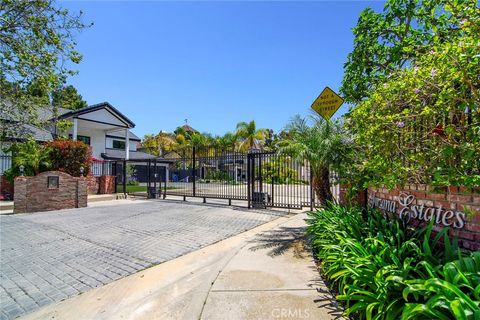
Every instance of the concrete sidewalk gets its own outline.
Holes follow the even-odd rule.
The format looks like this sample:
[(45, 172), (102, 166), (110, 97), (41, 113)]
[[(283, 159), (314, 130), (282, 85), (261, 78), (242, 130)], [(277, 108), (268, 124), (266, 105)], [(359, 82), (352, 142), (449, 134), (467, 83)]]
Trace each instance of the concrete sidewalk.
[(46, 307), (21, 319), (277, 319), (335, 319), (340, 317), (341, 311), (335, 305), (319, 276), (312, 258), (304, 246), (304, 213), (291, 217), (282, 217), (238, 235), (127, 277), (70, 299)]
[(310, 251), (306, 246), (305, 237), (305, 214), (299, 214), (280, 225), (256, 235), (233, 257), (223, 269), (212, 286), (200, 319), (225, 319), (236, 320), (245, 319), (335, 319), (341, 317), (342, 313), (321, 279)]

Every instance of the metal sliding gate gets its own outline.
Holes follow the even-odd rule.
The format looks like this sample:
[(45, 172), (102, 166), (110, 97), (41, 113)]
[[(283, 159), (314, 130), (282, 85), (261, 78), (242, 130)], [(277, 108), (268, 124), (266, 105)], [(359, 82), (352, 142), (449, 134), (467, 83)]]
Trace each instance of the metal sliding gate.
[(220, 148), (207, 147), (201, 148), (190, 147), (183, 150), (174, 158), (170, 158), (171, 162), (168, 171), (167, 187), (164, 194), (188, 197), (194, 197), (224, 199), (228, 199), (230, 204), (232, 200), (243, 200), (247, 202), (248, 207), (259, 208), (276, 207), (298, 209), (305, 207), (312, 207), (312, 194), (309, 163), (305, 161), (297, 161), (287, 155), (280, 154), (273, 152), (242, 152)]
[(250, 198), (248, 203), (253, 207), (258, 208), (275, 207), (299, 209), (303, 207), (312, 207), (312, 190), (310, 180), (310, 167), (307, 161), (301, 162), (297, 161), (286, 155), (279, 154), (272, 152), (254, 152), (248, 154), (248, 181)]
[[(133, 170), (139, 184), (147, 187), (145, 194), (156, 197), (179, 196), (185, 200), (188, 196), (203, 198), (205, 203), (207, 198), (228, 200), (229, 204), (233, 201), (244, 201), (249, 208), (262, 208), (273, 207), (297, 209), (313, 206), (310, 167), (308, 161), (297, 161), (287, 155), (280, 154), (273, 152), (240, 152), (232, 149), (215, 147), (186, 147), (172, 155), (161, 163), (154, 161), (138, 163), (129, 162), (125, 164), (120, 162), (115, 171), (120, 191), (125, 185), (127, 190), (142, 189), (139, 187), (129, 186), (125, 179), (131, 179)], [(135, 165), (135, 171), (130, 167)]]

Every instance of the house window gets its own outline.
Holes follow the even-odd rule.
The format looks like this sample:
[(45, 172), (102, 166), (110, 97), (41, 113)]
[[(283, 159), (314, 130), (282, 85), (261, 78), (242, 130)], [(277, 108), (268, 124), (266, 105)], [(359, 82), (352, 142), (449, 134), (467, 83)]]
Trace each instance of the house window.
[(125, 149), (125, 141), (113, 140), (113, 145), (112, 145), (114, 149)]
[[(88, 145), (90, 145), (91, 139), (89, 136), (77, 135), (77, 139), (78, 141), (82, 141), (84, 143)], [(73, 135), (71, 134), (69, 134), (69, 138), (72, 139), (73, 137)]]

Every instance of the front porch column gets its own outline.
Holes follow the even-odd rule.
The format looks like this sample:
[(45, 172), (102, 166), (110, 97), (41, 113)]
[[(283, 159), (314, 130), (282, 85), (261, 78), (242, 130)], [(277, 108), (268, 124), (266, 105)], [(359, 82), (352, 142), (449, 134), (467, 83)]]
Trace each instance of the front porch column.
[(78, 128), (78, 120), (77, 118), (73, 118), (73, 129), (72, 138), (75, 142), (77, 140)]
[(130, 145), (129, 136), (129, 132), (128, 127), (125, 131), (125, 160), (129, 160), (129, 143)]

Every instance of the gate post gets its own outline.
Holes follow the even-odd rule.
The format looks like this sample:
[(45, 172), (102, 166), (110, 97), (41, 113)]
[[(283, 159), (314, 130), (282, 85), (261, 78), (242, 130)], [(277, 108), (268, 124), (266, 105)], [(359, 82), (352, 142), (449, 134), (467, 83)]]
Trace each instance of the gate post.
[(157, 193), (157, 176), (158, 178), (157, 169), (157, 162), (155, 158), (154, 161), (154, 183), (153, 188), (154, 186), (155, 193)]
[(196, 149), (194, 145), (193, 148), (193, 152), (192, 156), (193, 162), (192, 168), (193, 174), (193, 197), (197, 196), (196, 195)]
[(310, 210), (313, 211), (314, 209), (314, 198), (313, 181), (313, 173), (311, 163), (310, 165)]
[(252, 177), (251, 168), (251, 157), (250, 153), (247, 153), (247, 193), (248, 209), (252, 208), (251, 207), (251, 181)]
[(147, 163), (147, 193), (151, 185), (151, 160), (149, 159)]
[(126, 169), (126, 165), (127, 163), (125, 159), (123, 162), (123, 191), (126, 198), (127, 191), (126, 193), (126, 176), (127, 172)]
[(163, 199), (166, 199), (167, 187), (167, 178), (168, 180), (167, 173), (167, 168), (168, 167), (164, 166), (164, 188)]
[(117, 161), (116, 161), (112, 163), (113, 167), (112, 165), (112, 173), (114, 176), (114, 189), (115, 195), (117, 192), (118, 177), (117, 170)]

